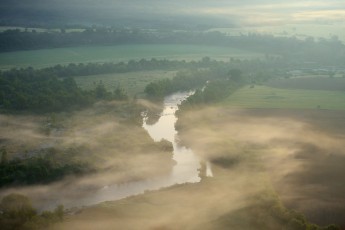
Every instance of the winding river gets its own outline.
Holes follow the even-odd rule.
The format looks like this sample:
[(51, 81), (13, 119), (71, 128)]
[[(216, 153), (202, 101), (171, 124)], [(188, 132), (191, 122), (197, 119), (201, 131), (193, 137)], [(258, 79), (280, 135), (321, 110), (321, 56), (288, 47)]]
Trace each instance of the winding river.
[[(139, 181), (125, 183), (106, 186), (99, 190), (95, 193), (84, 198), (79, 198), (75, 200), (71, 200), (68, 204), (64, 204), (65, 208), (86, 206), (100, 203), (104, 201), (116, 200), (130, 196), (140, 194), (150, 190), (155, 190), (176, 184), (187, 183), (195, 183), (200, 181), (199, 173), (200, 161), (193, 151), (185, 147), (178, 145), (177, 132), (175, 128), (175, 124), (177, 120), (175, 113), (178, 109), (178, 105), (189, 96), (192, 94), (189, 92), (179, 92), (166, 97), (164, 101), (164, 109), (160, 116), (159, 120), (154, 125), (148, 125), (146, 122), (147, 118), (143, 117), (143, 128), (147, 130), (150, 136), (157, 142), (163, 139), (170, 141), (173, 145), (173, 158), (176, 162), (170, 175)], [(208, 169), (208, 174), (211, 175), (209, 167)]]
[[(25, 194), (31, 198), (37, 209), (42, 210), (54, 209), (58, 204), (63, 204), (66, 209), (77, 208), (93, 205), (106, 201), (118, 200), (126, 197), (143, 193), (149, 190), (155, 190), (176, 184), (189, 183), (195, 183), (200, 181), (199, 170), (201, 168), (200, 161), (196, 155), (190, 149), (178, 145), (177, 132), (175, 128), (175, 124), (177, 120), (175, 113), (178, 109), (178, 105), (189, 96), (191, 95), (191, 92), (180, 92), (166, 97), (164, 101), (164, 109), (156, 123), (152, 125), (147, 124), (147, 118), (143, 116), (143, 128), (145, 128), (154, 141), (159, 141), (164, 138), (173, 144), (173, 158), (176, 162), (170, 174), (144, 180), (118, 184), (109, 184), (101, 188), (89, 187), (89, 185), (81, 183), (77, 186), (71, 182), (59, 182), (55, 185), (43, 186), (37, 186), (18, 188), (12, 188), (6, 191), (7, 194), (15, 192)], [(207, 163), (206, 165), (206, 175), (212, 175)]]

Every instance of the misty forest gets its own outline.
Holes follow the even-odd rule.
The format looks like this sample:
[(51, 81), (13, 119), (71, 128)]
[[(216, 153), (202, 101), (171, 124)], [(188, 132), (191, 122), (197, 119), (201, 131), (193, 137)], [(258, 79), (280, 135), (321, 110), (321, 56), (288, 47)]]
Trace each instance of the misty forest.
[(217, 230), (345, 230), (345, 89), (345, 2), (338, 0), (293, 0), (289, 1), (257, 0), (204, 0), (176, 1), (154, 0), (1, 0), (0, 8), (0, 228), (6, 230), (68, 230), (160, 229)]

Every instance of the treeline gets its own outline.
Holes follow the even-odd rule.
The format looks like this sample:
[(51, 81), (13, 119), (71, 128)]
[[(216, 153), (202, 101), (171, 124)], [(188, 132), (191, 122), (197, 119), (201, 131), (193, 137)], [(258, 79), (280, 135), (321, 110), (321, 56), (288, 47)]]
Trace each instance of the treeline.
[(178, 72), (174, 78), (170, 79), (164, 79), (150, 83), (146, 86), (144, 91), (148, 97), (148, 98), (153, 99), (160, 100), (165, 96), (178, 91), (184, 91), (193, 89), (199, 87), (203, 86), (210, 77), (210, 70), (192, 70), (190, 71), (182, 71)]
[(205, 68), (209, 67), (216, 66), (223, 62), (212, 60), (208, 57), (205, 57), (197, 61), (186, 62), (185, 60), (180, 61), (176, 60), (168, 60), (164, 59), (160, 60), (153, 58), (149, 60), (145, 59), (135, 60), (130, 60), (127, 62), (121, 62), (115, 63), (111, 62), (101, 63), (71, 63), (67, 65), (60, 65), (60, 64), (50, 67), (39, 69), (34, 69), (31, 67), (18, 69), (16, 68), (6, 71), (0, 72), (0, 74), (7, 76), (30, 75), (46, 75), (53, 76), (61, 78), (79, 76), (84, 76), (101, 74), (116, 73), (124, 73), (138, 71), (161, 70), (172, 70), (190, 68)]
[[(238, 215), (245, 216), (249, 214), (255, 217), (250, 219), (252, 225), (258, 227), (255, 229), (275, 229), (298, 230), (341, 230), (341, 228), (333, 224), (326, 226), (320, 226), (312, 223), (301, 213), (291, 209), (285, 207), (275, 192), (268, 192), (255, 196), (256, 204), (251, 206), (240, 209), (236, 211)], [(226, 215), (220, 219), (220, 222), (226, 224)]]
[[(124, 100), (128, 99), (128, 95), (123, 88), (118, 87), (112, 92), (108, 92), (102, 83), (97, 84), (93, 90), (87, 91), (80, 89), (72, 77), (77, 76), (81, 76), (110, 73), (122, 73), (127, 72), (160, 69), (172, 69), (195, 68), (207, 67), (218, 62), (210, 61), (209, 58), (204, 58), (197, 62), (173, 61), (152, 59), (150, 60), (142, 59), (137, 61), (131, 60), (126, 63), (122, 62), (118, 63), (100, 63), (76, 64), (72, 63), (66, 66), (58, 65), (51, 67), (40, 69), (34, 69), (30, 67), (23, 69), (13, 69), (6, 71), (0, 72), (0, 108), (7, 110), (26, 110), (40, 112), (52, 112), (84, 107), (89, 105), (98, 100)], [(178, 84), (183, 88), (183, 84)]]
[[(120, 73), (136, 71), (163, 69), (165, 70), (190, 68), (194, 69), (203, 68), (207, 68), (211, 66), (218, 66), (225, 63), (214, 61), (207, 57), (197, 61), (188, 62), (184, 61), (175, 61), (151, 59), (151, 60), (142, 59), (137, 61), (131, 60), (126, 63), (122, 62), (118, 63), (98, 63), (76, 64), (72, 63), (66, 66), (58, 65), (51, 67), (40, 69), (34, 69), (31, 67), (19, 69), (13, 69), (6, 71), (0, 71), (0, 108), (7, 110), (26, 110), (40, 112), (52, 112), (84, 107), (89, 105), (98, 100), (125, 100), (129, 97), (122, 87), (118, 87), (112, 92), (108, 92), (102, 83), (97, 84), (93, 90), (87, 91), (80, 89), (72, 77), (77, 76), (81, 76), (110, 73)], [(199, 80), (196, 76), (185, 79), (185, 76), (177, 76), (173, 83), (173, 87), (168, 87), (169, 92), (186, 89)], [(150, 96), (154, 94), (148, 91)], [(155, 96), (161, 93), (157, 92)], [(190, 83), (186, 84), (187, 80)]]
[(234, 92), (238, 88), (248, 83), (248, 79), (243, 75), (241, 69), (230, 69), (227, 73), (216, 79), (210, 79), (205, 86), (201, 89), (197, 89), (194, 94), (189, 97), (181, 103), (180, 108), (192, 107), (196, 105), (200, 105), (218, 102), (224, 99)]
[(54, 48), (74, 46), (103, 45), (129, 44), (138, 43), (146, 43), (152, 39), (152, 34), (140, 33), (134, 31), (122, 29), (120, 30), (101, 28), (93, 29), (92, 27), (81, 32), (75, 32), (65, 33), (63, 29), (61, 32), (38, 32), (35, 30), (31, 30), (21, 31), (18, 29), (7, 30), (1, 33), (0, 34), (0, 52), (4, 52), (22, 50), (28, 50), (50, 48)]
[[(40, 184), (44, 184), (59, 180), (68, 175), (81, 175), (95, 171), (88, 164), (80, 162), (74, 159), (73, 156), (77, 154), (76, 150), (70, 149), (65, 150), (65, 153), (58, 153), (56, 149), (47, 149), (45, 154), (23, 159), (16, 158), (9, 161), (7, 158), (7, 153), (5, 149), (1, 149), (0, 176), (0, 187), (21, 185)], [(63, 160), (59, 159), (62, 156), (66, 156)]]
[(86, 29), (82, 32), (71, 32), (67, 33), (62, 30), (59, 32), (38, 32), (35, 30), (30, 30), (22, 31), (18, 29), (7, 30), (0, 33), (0, 52), (5, 52), (23, 50), (28, 50), (50, 48), (55, 48), (75, 46), (110, 45), (137, 44), (204, 44), (213, 45), (221, 42), (222, 45), (228, 44), (228, 40), (226, 35), (218, 32), (206, 32), (184, 31), (179, 32), (167, 31), (162, 32), (134, 29), (135, 30), (124, 29), (100, 28), (90, 28)]
[(213, 68), (205, 70), (199, 70), (180, 72), (172, 79), (164, 79), (148, 84), (144, 91), (150, 99), (161, 99), (165, 96), (178, 91), (183, 91), (196, 89), (195, 93), (187, 99), (188, 103), (194, 103), (192, 104), (214, 102), (226, 97), (233, 90), (239, 86), (247, 82), (247, 80), (242, 75), (242, 71), (238, 69), (232, 69), (228, 70), (225, 68), (221, 69)]
[(44, 211), (40, 213), (35, 209), (32, 206), (31, 202), (29, 198), (25, 196), (20, 194), (12, 193), (2, 198), (0, 205), (0, 225), (2, 230), (28, 230), (45, 229), (51, 225), (58, 222), (63, 221), (64, 213), (64, 207), (61, 205), (57, 206), (53, 211)]
[(280, 55), (286, 58), (290, 61), (298, 63), (302, 60), (305, 62), (316, 62), (320, 64), (342, 65), (345, 60), (345, 45), (335, 36), (329, 39), (316, 39), (309, 37), (303, 40), (295, 37), (274, 37), (273, 35), (251, 34), (236, 36), (229, 36), (223, 33), (217, 32), (187, 31), (159, 31), (137, 30), (102, 28), (89, 28), (81, 32), (73, 32), (67, 33), (62, 30), (61, 32), (40, 32), (32, 31), (8, 30), (0, 33), (0, 52), (49, 48), (77, 46), (104, 45), (139, 44), (191, 44), (208, 45), (227, 46), (264, 53)]
[(35, 70), (31, 67), (26, 69), (15, 69), (4, 72), (0, 72), (0, 108), (7, 110), (45, 112), (50, 112), (66, 110), (85, 107), (93, 103), (98, 100), (105, 99), (116, 99), (123, 100), (128, 97), (122, 88), (115, 89), (114, 92), (107, 92), (103, 84), (99, 83), (94, 90), (86, 91), (78, 87), (74, 79), (71, 77), (58, 78), (53, 72), (42, 70)]
[(137, 60), (130, 60), (127, 62), (111, 63), (113, 62), (101, 63), (78, 63), (80, 64), (71, 63), (65, 66), (61, 65), (56, 65), (52, 67), (45, 68), (37, 70), (36, 71), (55, 76), (59, 77), (76, 76), (84, 76), (100, 74), (115, 73), (122, 73), (138, 71), (161, 70), (172, 70), (193, 67), (197, 68), (203, 65), (202, 61), (189, 63), (184, 61), (166, 60), (158, 60), (153, 58), (149, 60), (145, 59)]
[[(39, 69), (35, 69), (31, 67), (18, 69), (13, 69), (6, 71), (0, 71), (0, 108), (7, 110), (26, 110), (40, 112), (52, 112), (79, 108), (87, 106), (98, 100), (127, 100), (128, 96), (124, 89), (120, 87), (115, 88), (113, 92), (107, 92), (102, 82), (98, 83), (93, 90), (86, 91), (79, 88), (72, 77), (112, 73), (121, 73), (135, 71), (158, 70), (172, 70), (181, 69), (173, 79), (166, 79), (156, 82), (151, 83), (146, 87), (145, 92), (150, 99), (161, 97), (176, 91), (194, 89), (200, 86), (204, 86), (206, 81), (212, 79), (221, 78), (228, 75), (229, 69), (241, 69), (251, 76), (253, 82), (258, 83), (262, 82), (273, 76), (278, 77), (285, 76), (289, 67), (281, 58), (270, 58), (264, 61), (259, 59), (251, 60), (244, 60), (232, 59), (227, 62), (213, 60), (208, 57), (205, 57), (200, 60), (188, 62), (184, 61), (151, 59), (131, 60), (126, 63), (122, 62), (118, 63), (96, 63), (78, 64), (72, 63), (65, 66), (60, 65)], [(279, 67), (279, 71), (275, 70)]]

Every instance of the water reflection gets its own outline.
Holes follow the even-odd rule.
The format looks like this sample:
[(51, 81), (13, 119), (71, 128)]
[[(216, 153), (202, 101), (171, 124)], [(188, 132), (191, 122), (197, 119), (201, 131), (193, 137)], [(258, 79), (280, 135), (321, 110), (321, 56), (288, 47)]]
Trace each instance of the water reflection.
[(164, 103), (164, 109), (159, 119), (156, 123), (152, 125), (147, 125), (145, 118), (143, 127), (147, 130), (149, 134), (155, 141), (159, 141), (165, 139), (173, 143), (173, 158), (176, 162), (169, 180), (171, 184), (179, 183), (194, 182), (200, 182), (199, 171), (200, 165), (198, 157), (189, 149), (178, 145), (177, 136), (176, 137), (177, 132), (175, 128), (175, 124), (177, 120), (175, 113), (178, 109), (178, 105), (189, 96), (191, 95), (191, 92), (176, 93), (165, 98)]
[[(177, 132), (175, 128), (175, 124), (177, 120), (175, 113), (178, 109), (178, 105), (189, 96), (191, 95), (191, 92), (185, 92), (181, 93), (176, 93), (165, 98), (164, 105), (164, 109), (156, 123), (150, 126), (146, 122), (148, 117), (143, 117), (144, 121), (143, 128), (145, 128), (154, 141), (159, 141), (165, 139), (173, 143), (173, 158), (176, 162), (171, 174), (155, 178), (127, 183), (110, 185), (105, 186), (97, 192), (87, 197), (69, 202), (67, 207), (71, 207), (96, 204), (108, 200), (116, 200), (130, 196), (140, 194), (148, 190), (155, 190), (176, 184), (187, 183), (194, 183), (200, 181), (199, 172), (201, 166), (199, 158), (193, 153), (193, 151), (185, 147), (178, 145)], [(206, 176), (212, 176), (210, 165), (207, 162)]]

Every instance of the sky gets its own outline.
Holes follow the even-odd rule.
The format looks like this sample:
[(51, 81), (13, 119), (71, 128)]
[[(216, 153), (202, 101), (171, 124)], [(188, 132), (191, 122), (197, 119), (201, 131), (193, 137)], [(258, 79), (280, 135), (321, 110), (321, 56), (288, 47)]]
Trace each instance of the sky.
[(188, 23), (192, 22), (203, 24), (209, 24), (221, 26), (265, 26), (302, 23), (344, 24), (345, 18), (345, 1), (341, 0), (288, 0), (215, 0), (176, 0), (172, 1), (164, 0), (2, 0), (0, 4), (1, 21), (7, 20), (8, 21), (19, 19), (28, 20), (57, 20), (73, 22), (99, 22), (108, 23), (120, 20), (155, 21), (169, 21), (184, 22)]

